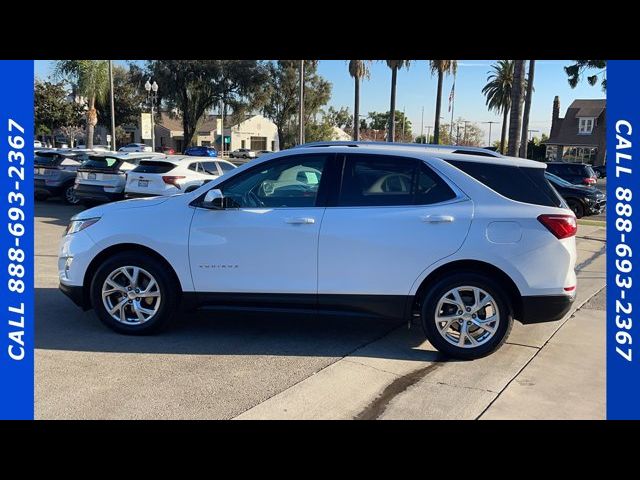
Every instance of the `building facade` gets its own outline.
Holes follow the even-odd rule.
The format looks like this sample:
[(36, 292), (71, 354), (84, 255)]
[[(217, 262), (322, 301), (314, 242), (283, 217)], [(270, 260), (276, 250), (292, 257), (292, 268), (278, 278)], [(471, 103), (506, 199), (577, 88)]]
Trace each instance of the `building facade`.
[(555, 96), (553, 104), (552, 123), (550, 137), (544, 144), (546, 148), (545, 157), (546, 161), (559, 161), (585, 163), (596, 165), (603, 165), (606, 160), (606, 99), (583, 99), (575, 100), (568, 108), (564, 118), (560, 118), (560, 104), (559, 97)]

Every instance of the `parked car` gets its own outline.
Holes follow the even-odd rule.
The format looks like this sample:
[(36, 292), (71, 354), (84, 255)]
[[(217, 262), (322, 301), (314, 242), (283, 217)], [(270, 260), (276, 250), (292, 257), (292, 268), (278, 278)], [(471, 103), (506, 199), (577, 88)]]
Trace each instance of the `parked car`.
[[(98, 145), (94, 144), (92, 149), (90, 150), (97, 151), (104, 151), (106, 152), (111, 151), (111, 147), (108, 145), (102, 145), (98, 144)], [(74, 147), (74, 149), (79, 149), (88, 150), (86, 145), (84, 144), (79, 144)]]
[(125, 198), (131, 198), (164, 195), (172, 195), (178, 193), (189, 193), (204, 184), (236, 168), (233, 164), (224, 160), (212, 160), (208, 157), (178, 156), (177, 155), (141, 160), (138, 166), (129, 172), (127, 176), (127, 183), (125, 189)]
[(569, 208), (573, 211), (577, 218), (581, 218), (584, 216), (598, 215), (602, 213), (606, 205), (606, 194), (593, 186), (579, 185), (575, 185), (549, 172), (545, 172), (545, 176), (551, 183), (566, 202)]
[(121, 152), (150, 152), (152, 151), (152, 147), (143, 143), (130, 143), (119, 148), (118, 151)]
[(240, 148), (230, 153), (230, 158), (244, 158), (242, 159), (256, 158), (256, 152), (249, 149), (244, 148)]
[(606, 165), (600, 165), (598, 166), (594, 166), (593, 169), (595, 172), (598, 178), (606, 178)]
[(158, 147), (156, 151), (159, 153), (162, 153), (168, 155), (173, 155), (176, 153), (174, 148), (170, 147)]
[(208, 157), (218, 157), (218, 152), (214, 147), (206, 146), (195, 146), (189, 148), (185, 150), (184, 154), (189, 156)]
[(74, 187), (77, 170), (81, 164), (83, 159), (80, 154), (68, 151), (46, 150), (40, 150), (35, 152), (34, 159), (34, 195), (37, 200), (45, 200), (50, 197), (60, 197), (67, 203), (73, 205), (80, 203), (75, 193)]
[(42, 142), (38, 140), (34, 140), (34, 148), (42, 148), (43, 146)]
[(547, 162), (547, 171), (575, 185), (580, 184), (589, 185), (593, 185), (596, 183), (597, 179), (595, 172), (590, 164), (581, 163), (559, 162)]
[(91, 154), (78, 170), (75, 185), (75, 192), (79, 200), (86, 204), (119, 200), (123, 199), (127, 173), (135, 168), (141, 160), (153, 158), (161, 154), (133, 152), (120, 152), (108, 153)]
[[(103, 323), (124, 334), (148, 334), (168, 324), (178, 308), (253, 309), (336, 315), (340, 311), (350, 315), (409, 321), (418, 319), (432, 345), (450, 356), (465, 359), (479, 358), (496, 350), (507, 339), (514, 318), (526, 324), (557, 320), (567, 313), (576, 295), (576, 217), (544, 176), (545, 164), (529, 160), (432, 151), (418, 147), (358, 144), (354, 147), (331, 145), (289, 149), (245, 164), (187, 194), (118, 202), (89, 209), (73, 216), (60, 245), (58, 263), (61, 290), (84, 309), (93, 308)], [(276, 183), (284, 177), (297, 179), (300, 189)], [(320, 172), (318, 184), (299, 172)]]

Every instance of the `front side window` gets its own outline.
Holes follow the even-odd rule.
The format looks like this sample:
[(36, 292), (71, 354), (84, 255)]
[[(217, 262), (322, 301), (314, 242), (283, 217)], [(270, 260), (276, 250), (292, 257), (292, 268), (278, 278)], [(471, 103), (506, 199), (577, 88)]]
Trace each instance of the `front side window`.
[(219, 175), (219, 173), (217, 167), (216, 162), (203, 162), (202, 161), (201, 166), (204, 171), (204, 173), (211, 175)]
[(264, 208), (311, 207), (315, 206), (321, 178), (327, 161), (327, 155), (298, 155), (268, 162), (242, 174), (234, 176), (220, 186), (224, 196), (237, 208)]
[(449, 186), (423, 162), (416, 159), (398, 157), (371, 155), (349, 155), (346, 160), (338, 202), (338, 206), (374, 206), (423, 205), (437, 203), (455, 198), (455, 194)]

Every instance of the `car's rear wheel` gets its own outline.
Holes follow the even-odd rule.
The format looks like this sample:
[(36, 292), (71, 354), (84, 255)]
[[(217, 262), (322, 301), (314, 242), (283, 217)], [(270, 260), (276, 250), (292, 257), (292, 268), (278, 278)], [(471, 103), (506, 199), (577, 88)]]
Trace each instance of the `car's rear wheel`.
[(155, 258), (140, 252), (122, 252), (111, 257), (97, 269), (91, 284), (91, 299), (92, 305), (101, 321), (114, 330), (121, 333), (139, 335), (153, 333), (167, 324), (176, 312), (180, 287), (163, 266)]
[(66, 203), (70, 205), (76, 205), (80, 203), (80, 199), (77, 197), (76, 192), (73, 183), (67, 186), (66, 186), (63, 192), (63, 198), (65, 202)]
[(454, 273), (438, 281), (427, 293), (422, 303), (421, 319), (423, 328), (428, 339), (437, 350), (451, 357), (466, 360), (476, 359), (490, 354), (501, 346), (507, 338), (513, 323), (512, 309), (503, 288), (491, 279), (477, 273)]
[(573, 211), (577, 219), (584, 217), (584, 208), (582, 204), (578, 201), (574, 199), (568, 199), (567, 204), (572, 211)]

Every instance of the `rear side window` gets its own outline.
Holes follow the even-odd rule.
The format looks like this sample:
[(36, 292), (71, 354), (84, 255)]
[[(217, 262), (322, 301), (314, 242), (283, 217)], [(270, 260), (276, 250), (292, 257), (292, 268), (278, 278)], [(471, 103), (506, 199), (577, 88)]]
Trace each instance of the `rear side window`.
[(38, 165), (48, 165), (52, 166), (58, 164), (59, 156), (55, 154), (48, 154), (36, 153), (34, 159), (34, 163)]
[(201, 167), (204, 171), (204, 173), (211, 175), (219, 175), (219, 173), (217, 167), (217, 162), (202, 162)]
[(218, 162), (218, 164), (223, 173), (225, 173), (229, 171), (234, 170), (235, 167), (234, 166), (227, 163), (222, 162)]
[(560, 207), (564, 205), (562, 199), (544, 175), (545, 169), (541, 168), (531, 168), (476, 162), (448, 161), (453, 165), (501, 195), (515, 201), (532, 204), (554, 207)]
[(348, 155), (344, 168), (338, 206), (383, 206), (429, 204), (437, 203), (455, 198), (455, 194), (448, 185), (423, 162), (415, 159), (400, 157), (369, 155)]
[(156, 161), (143, 160), (132, 172), (138, 173), (161, 174), (167, 173), (175, 168), (174, 164), (168, 162)]

